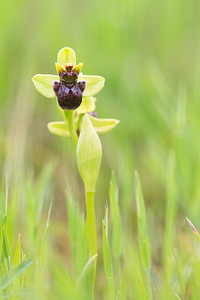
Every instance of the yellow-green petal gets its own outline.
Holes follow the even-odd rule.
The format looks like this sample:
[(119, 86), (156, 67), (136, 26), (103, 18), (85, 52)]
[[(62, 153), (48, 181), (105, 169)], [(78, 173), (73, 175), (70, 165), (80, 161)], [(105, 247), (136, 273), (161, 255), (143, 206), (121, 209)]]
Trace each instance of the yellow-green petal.
[(55, 98), (56, 96), (53, 90), (52, 85), (53, 81), (58, 80), (59, 80), (59, 76), (54, 75), (42, 74), (36, 74), (32, 79), (33, 82), (35, 86), (38, 91), (39, 92), (46, 97), (51, 98)]
[(93, 126), (95, 128), (96, 132), (101, 133), (105, 133), (113, 129), (120, 121), (115, 119), (102, 119), (91, 116), (89, 116)]
[(100, 76), (84, 75), (79, 75), (78, 80), (79, 81), (83, 80), (87, 82), (87, 85), (85, 91), (83, 92), (83, 96), (93, 96), (97, 94), (103, 87), (105, 82), (105, 80), (104, 78)]
[(59, 63), (55, 63), (57, 71), (59, 75), (63, 72), (65, 72), (65, 70)]
[(79, 74), (81, 71), (83, 64), (84, 63), (80, 63), (74, 67), (72, 71), (73, 71)]
[(66, 67), (64, 66), (68, 63), (72, 63), (73, 66), (77, 65), (76, 64), (76, 55), (74, 50), (70, 48), (66, 47), (64, 48), (62, 48), (58, 53), (57, 61), (61, 66)]
[(83, 97), (81, 105), (80, 105), (76, 111), (76, 112), (78, 115), (87, 113), (92, 112), (95, 110), (95, 104), (96, 98), (94, 97)]
[(65, 123), (67, 122), (51, 122), (46, 126), (48, 126), (48, 130), (53, 134), (63, 137), (68, 137), (70, 136), (70, 132), (67, 124)]

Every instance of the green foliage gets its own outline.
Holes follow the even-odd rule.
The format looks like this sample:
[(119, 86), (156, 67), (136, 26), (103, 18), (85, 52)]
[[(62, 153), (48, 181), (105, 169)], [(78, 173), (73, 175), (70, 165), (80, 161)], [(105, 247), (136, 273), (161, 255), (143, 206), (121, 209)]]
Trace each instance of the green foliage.
[(140, 247), (140, 251), (143, 267), (145, 270), (149, 270), (151, 267), (151, 263), (150, 246), (147, 227), (147, 222), (145, 209), (142, 191), (140, 181), (137, 172), (135, 172), (135, 182), (136, 196), (137, 212), (138, 230)]
[(121, 256), (122, 250), (122, 232), (120, 215), (119, 198), (118, 193), (118, 189), (115, 176), (113, 172), (111, 177), (109, 193), (110, 203), (112, 216), (113, 224), (113, 237), (112, 242), (113, 254), (117, 257), (119, 258)]
[(82, 270), (86, 263), (87, 259), (87, 245), (86, 226), (83, 215), (80, 211), (78, 206), (70, 196), (67, 196), (67, 206), (68, 220), (70, 235), (70, 237), (72, 253), (76, 276), (78, 276), (82, 271)]
[(105, 272), (108, 283), (109, 295), (109, 299), (114, 300), (115, 298), (114, 281), (113, 276), (112, 263), (111, 258), (111, 254), (108, 237), (108, 209), (106, 209), (105, 217), (103, 221), (102, 220), (103, 234), (103, 248), (104, 264)]
[(136, 197), (137, 213), (138, 233), (139, 237), (140, 253), (142, 264), (146, 274), (147, 290), (147, 295), (148, 299), (152, 299), (151, 277), (150, 270), (151, 272), (151, 261), (150, 244), (148, 234), (147, 225), (147, 221), (145, 208), (142, 190), (140, 180), (137, 171), (135, 171), (135, 183)]
[(32, 260), (30, 259), (28, 259), (18, 265), (13, 269), (9, 271), (6, 275), (1, 278), (0, 283), (0, 289), (3, 290), (6, 288), (15, 281), (16, 278), (20, 275), (32, 264)]

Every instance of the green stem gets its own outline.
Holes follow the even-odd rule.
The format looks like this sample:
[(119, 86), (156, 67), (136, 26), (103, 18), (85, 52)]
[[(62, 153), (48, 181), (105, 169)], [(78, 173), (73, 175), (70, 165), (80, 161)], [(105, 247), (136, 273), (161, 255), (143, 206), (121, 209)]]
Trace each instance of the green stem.
[(95, 192), (86, 192), (86, 201), (87, 219), (88, 232), (89, 244), (89, 259), (97, 253), (96, 232), (96, 228), (95, 213), (94, 198)]
[(146, 270), (146, 274), (147, 288), (147, 295), (149, 296), (147, 296), (149, 300), (152, 300), (152, 293), (151, 278), (150, 269), (148, 269)]
[[(94, 201), (95, 192), (86, 192), (86, 201), (87, 221), (87, 230), (89, 242), (89, 258), (93, 257), (97, 252), (96, 230), (95, 212), (95, 208)], [(94, 288), (96, 273), (96, 264), (95, 262), (92, 277), (92, 283), (91, 294), (92, 294), (91, 298), (94, 299)]]
[(115, 300), (115, 293), (114, 280), (112, 275), (112, 278), (108, 279), (108, 286), (109, 296), (109, 300)]
[(75, 124), (74, 119), (75, 112), (73, 111), (64, 110), (64, 115), (67, 122), (68, 122), (69, 128), (70, 133), (75, 146), (77, 146), (78, 140), (78, 136), (76, 132)]
[(120, 256), (114, 256), (114, 262), (115, 270), (114, 268), (115, 272), (114, 273), (116, 274), (116, 278), (117, 286), (120, 286)]

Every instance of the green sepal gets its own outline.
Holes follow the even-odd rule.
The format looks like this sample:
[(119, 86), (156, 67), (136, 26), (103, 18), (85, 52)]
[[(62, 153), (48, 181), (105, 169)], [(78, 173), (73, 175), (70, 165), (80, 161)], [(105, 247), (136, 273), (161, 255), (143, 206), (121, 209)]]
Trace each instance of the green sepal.
[(47, 128), (48, 126), (48, 129), (52, 134), (57, 135), (63, 137), (70, 137), (70, 133), (67, 123), (63, 121), (64, 122), (52, 122), (48, 123)]
[(96, 98), (94, 97), (83, 97), (81, 105), (77, 108), (76, 112), (78, 115), (87, 113), (92, 112), (95, 110), (95, 104)]
[(83, 96), (93, 96), (97, 94), (103, 88), (105, 81), (105, 79), (104, 78), (100, 76), (84, 75), (79, 75), (78, 80), (78, 81), (82, 81), (83, 80), (87, 82), (87, 85), (85, 91), (83, 92)]
[(64, 66), (68, 63), (72, 63), (73, 66), (76, 66), (76, 55), (74, 50), (70, 48), (66, 47), (64, 48), (62, 48), (58, 53), (57, 61), (61, 66), (66, 67)]
[(116, 119), (102, 119), (91, 116), (89, 116), (93, 126), (95, 129), (97, 133), (105, 133), (113, 129), (120, 121)]
[(39, 92), (43, 95), (49, 98), (55, 98), (56, 96), (52, 87), (53, 81), (58, 80), (59, 80), (59, 76), (46, 74), (36, 74), (32, 79), (33, 82), (35, 86), (38, 91)]
[(88, 114), (83, 117), (81, 128), (81, 132), (78, 140), (77, 151), (77, 160), (79, 171), (84, 183), (86, 192), (94, 192), (99, 171), (101, 163), (102, 153), (102, 148), (100, 140), (94, 128), (93, 127)]

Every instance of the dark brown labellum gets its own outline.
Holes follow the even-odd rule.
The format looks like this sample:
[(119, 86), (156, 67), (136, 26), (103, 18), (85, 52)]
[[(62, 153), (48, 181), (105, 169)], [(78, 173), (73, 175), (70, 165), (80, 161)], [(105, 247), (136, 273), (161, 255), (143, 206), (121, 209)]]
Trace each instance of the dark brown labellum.
[(86, 87), (86, 81), (83, 81), (77, 82), (78, 76), (78, 74), (74, 72), (63, 72), (60, 76), (60, 81), (54, 81), (52, 86), (55, 93), (57, 97), (59, 105), (62, 109), (67, 110), (74, 110), (78, 108), (81, 105), (82, 101), (82, 94)]

